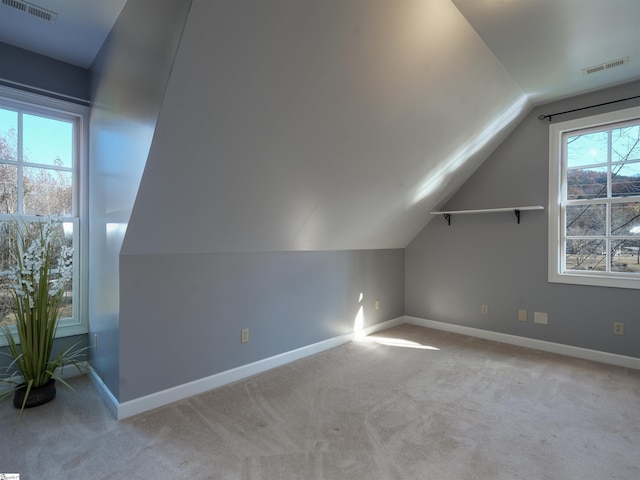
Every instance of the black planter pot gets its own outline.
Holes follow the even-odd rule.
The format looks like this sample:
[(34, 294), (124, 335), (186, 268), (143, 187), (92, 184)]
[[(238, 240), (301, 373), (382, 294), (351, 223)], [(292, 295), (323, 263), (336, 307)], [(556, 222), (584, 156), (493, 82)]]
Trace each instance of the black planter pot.
[[(47, 384), (39, 387), (32, 387), (27, 398), (24, 408), (32, 408), (47, 403), (55, 398), (56, 394), (55, 380), (51, 379)], [(14, 407), (18, 408), (22, 408), (27, 387), (23, 383), (15, 392), (13, 403)]]

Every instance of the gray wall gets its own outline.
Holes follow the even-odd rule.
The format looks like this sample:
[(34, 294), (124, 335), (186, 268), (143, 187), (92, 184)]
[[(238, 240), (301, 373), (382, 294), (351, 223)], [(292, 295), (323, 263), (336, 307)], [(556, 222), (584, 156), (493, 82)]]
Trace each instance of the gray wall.
[[(351, 332), (357, 315), (362, 306), (365, 327), (403, 315), (404, 308), (404, 249), (319, 252), (276, 252), (220, 254), (122, 255), (121, 262), (120, 361), (121, 369), (120, 401), (125, 401)], [(250, 342), (243, 344), (239, 343), (242, 328), (250, 328)], [(380, 310), (374, 308), (376, 299), (380, 299)]]
[(190, 6), (190, 0), (166, 0), (159, 10), (156, 0), (129, 0), (91, 68), (92, 82), (92, 102), (90, 132), (89, 214), (90, 218), (89, 312), (91, 337), (98, 335), (98, 347), (92, 358), (92, 364), (113, 395), (118, 399), (119, 385), (119, 254), (148, 154), (174, 56)]
[[(119, 398), (122, 402), (351, 332), (361, 306), (368, 326), (401, 316), (404, 311), (404, 248), (392, 248), (370, 229), (372, 224), (409, 238), (414, 234), (396, 229), (386, 198), (389, 188), (403, 190), (392, 199), (406, 208), (408, 191), (387, 177), (383, 186), (372, 177), (388, 169), (391, 177), (409, 175), (387, 159), (405, 157), (395, 147), (424, 152), (424, 136), (416, 134), (411, 141), (370, 112), (374, 106), (356, 95), (362, 85), (344, 77), (350, 74), (366, 77), (367, 68), (349, 60), (361, 58), (352, 48), (374, 48), (351, 40), (345, 23), (357, 22), (367, 10), (368, 2), (348, 4), (246, 1), (194, 1), (175, 60), (120, 255), (119, 369), (120, 375)], [(250, 328), (250, 343), (240, 344), (240, 329)], [(380, 4), (367, 17), (385, 18)], [(381, 300), (381, 310), (372, 309), (376, 298)], [(417, 2), (407, 1), (404, 7), (415, 7)], [(366, 130), (364, 137), (353, 131)]]
[[(433, 218), (406, 249), (406, 315), (636, 357), (640, 356), (640, 325), (638, 321), (638, 290), (547, 283), (547, 268), (548, 138), (549, 122), (537, 120), (538, 116), (611, 101), (636, 95), (640, 88), (640, 81), (535, 108), (453, 197), (444, 205), (444, 209), (470, 209), (532, 205), (545, 205), (544, 212), (523, 212), (521, 225), (517, 225), (514, 213), (452, 216), (451, 227), (440, 217)], [(609, 110), (634, 106), (633, 102), (619, 104), (555, 118), (554, 121), (563, 121), (578, 115), (590, 115)], [(533, 311), (548, 312), (549, 325), (533, 324)], [(625, 336), (613, 336), (613, 321), (625, 322)], [(529, 321), (518, 321), (518, 309), (529, 310)], [(489, 316), (481, 315), (481, 304), (490, 305)]]
[[(54, 342), (54, 348), (53, 346), (52, 356), (58, 355), (61, 352), (73, 346), (77, 349), (81, 349), (88, 346), (87, 339), (87, 334), (78, 335), (67, 337), (57, 338)], [(8, 368), (12, 362), (10, 357), (6, 357), (4, 354), (9, 352), (8, 347), (0, 347), (0, 372), (5, 374), (7, 366)], [(65, 374), (74, 374), (78, 371), (72, 366), (67, 366), (64, 370)], [(88, 358), (88, 353), (85, 353), (84, 359)]]
[(0, 42), (0, 80), (8, 80), (7, 87), (15, 83), (24, 85), (87, 101), (89, 100), (89, 71), (82, 68)]

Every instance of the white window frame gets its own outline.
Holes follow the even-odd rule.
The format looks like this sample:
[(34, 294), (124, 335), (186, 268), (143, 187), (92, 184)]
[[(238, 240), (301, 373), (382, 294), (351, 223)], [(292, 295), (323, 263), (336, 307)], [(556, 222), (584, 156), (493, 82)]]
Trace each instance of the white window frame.
[[(73, 121), (74, 149), (73, 182), (74, 188), (73, 197), (72, 216), (60, 218), (64, 222), (73, 223), (74, 266), (73, 277), (73, 317), (60, 319), (55, 338), (84, 334), (88, 332), (87, 288), (88, 272), (88, 193), (87, 188), (88, 182), (89, 108), (82, 105), (18, 90), (0, 85), (0, 107), (18, 109), (26, 113)], [(0, 213), (0, 220), (11, 220), (14, 216)], [(36, 220), (35, 216), (19, 215), (27, 221)], [(5, 344), (4, 339), (0, 338), (0, 345)]]
[(563, 135), (569, 132), (602, 126), (604, 129), (609, 124), (636, 120), (640, 119), (640, 106), (627, 109), (615, 111), (552, 124), (549, 128), (549, 196), (548, 219), (549, 232), (548, 255), (549, 260), (548, 269), (548, 282), (611, 287), (635, 289), (640, 289), (640, 275), (632, 277), (627, 273), (614, 273), (579, 271), (564, 271), (564, 234), (565, 216), (563, 200), (566, 196), (566, 186), (563, 182), (564, 175), (563, 148)]

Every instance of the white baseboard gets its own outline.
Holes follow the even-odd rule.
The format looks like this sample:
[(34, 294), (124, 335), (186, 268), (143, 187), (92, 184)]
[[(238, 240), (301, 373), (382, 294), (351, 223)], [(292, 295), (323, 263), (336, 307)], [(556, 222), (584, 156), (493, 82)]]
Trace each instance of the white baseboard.
[(355, 336), (366, 335), (405, 323), (405, 317), (400, 317), (364, 329), (360, 332), (342, 335), (258, 361), (164, 390), (128, 401), (119, 404), (104, 385), (98, 386), (99, 390), (103, 388), (108, 392), (107, 398), (103, 397), (106, 402), (114, 405), (116, 418), (122, 419), (148, 411), (174, 402), (263, 372), (271, 369), (314, 354), (348, 343), (353, 340)]
[(397, 326), (405, 323), (484, 339), (539, 350), (629, 368), (640, 369), (640, 358), (630, 357), (506, 334), (409, 316), (403, 316), (366, 328), (361, 331), (332, 338), (226, 371), (125, 402), (119, 403), (94, 370), (89, 368), (88, 375), (99, 394), (117, 419), (124, 419), (227, 384), (238, 381), (299, 359), (345, 344), (376, 332)]
[(386, 321), (369, 327), (364, 328), (360, 331), (351, 333), (351, 339), (354, 340), (370, 335), (379, 331), (385, 330), (406, 323), (406, 317), (402, 316), (397, 318)]
[(435, 321), (409, 316), (404, 316), (404, 323), (471, 336), (484, 339), (563, 355), (627, 368), (640, 369), (640, 358), (626, 356), (545, 341), (495, 332), (442, 322)]
[(109, 409), (116, 418), (118, 418), (118, 408), (119, 404), (117, 400), (108, 388), (94, 369), (90, 367), (87, 374), (92, 383), (94, 387)]

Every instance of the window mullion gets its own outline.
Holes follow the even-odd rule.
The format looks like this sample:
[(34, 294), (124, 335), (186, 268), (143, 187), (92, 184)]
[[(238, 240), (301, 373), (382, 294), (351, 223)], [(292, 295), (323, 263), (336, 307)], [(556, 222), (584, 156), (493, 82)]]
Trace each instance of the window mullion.
[(23, 203), (24, 194), (23, 181), (23, 132), (23, 115), (21, 111), (18, 111), (17, 140), (17, 180), (16, 199), (17, 203), (16, 207), (18, 216), (23, 214)]
[(612, 143), (611, 128), (607, 132), (607, 162), (608, 168), (607, 191), (606, 222), (606, 270), (607, 273), (611, 273), (612, 257), (612, 227), (611, 229), (612, 221), (611, 199), (613, 198), (613, 187), (612, 187), (614, 178), (613, 174), (612, 155), (611, 153), (612, 149)]
[(606, 272), (609, 273), (611, 272), (612, 256), (611, 218), (611, 202), (607, 200), (606, 209), (606, 244), (605, 242), (606, 250)]

